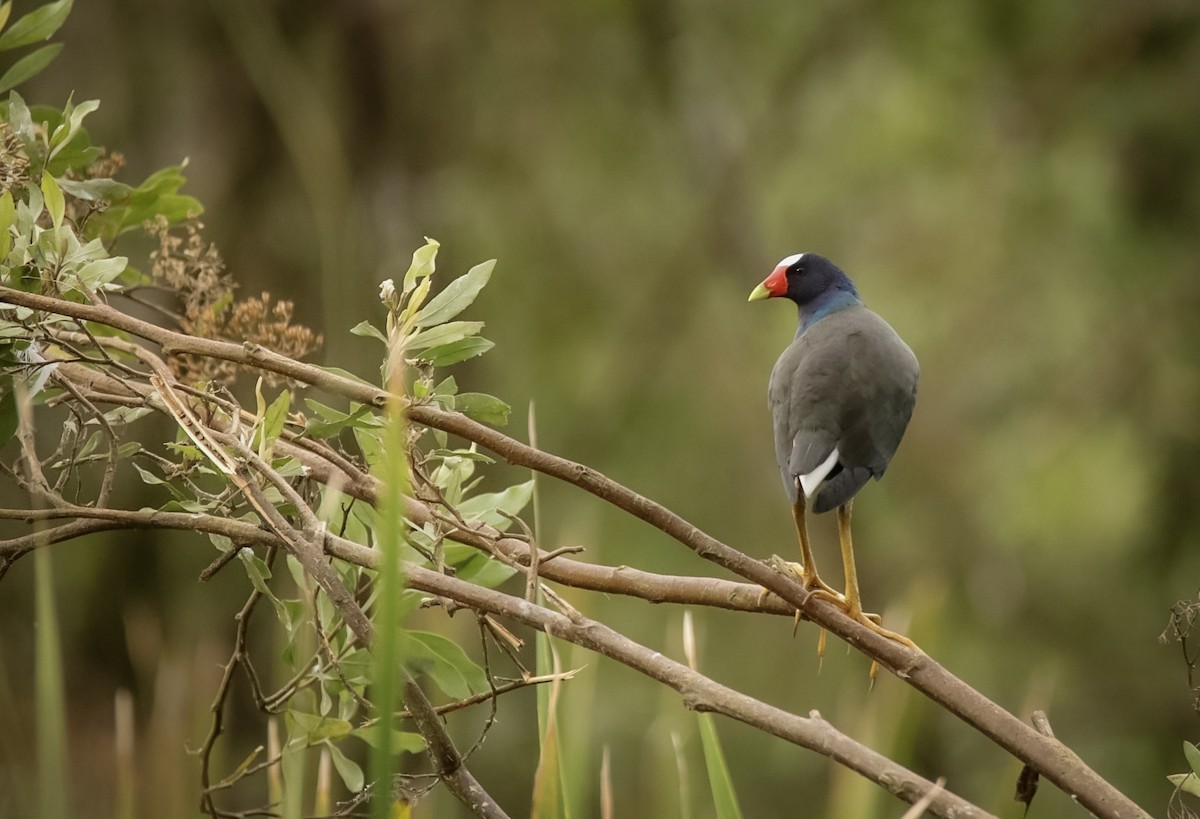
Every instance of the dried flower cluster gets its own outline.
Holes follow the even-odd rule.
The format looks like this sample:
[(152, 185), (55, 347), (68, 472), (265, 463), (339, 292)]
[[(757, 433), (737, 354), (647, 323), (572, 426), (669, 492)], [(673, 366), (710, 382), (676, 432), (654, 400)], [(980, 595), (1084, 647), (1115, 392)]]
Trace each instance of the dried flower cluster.
[(226, 271), (224, 261), (215, 245), (205, 241), (200, 232), (204, 225), (194, 220), (184, 223), (184, 235), (173, 233), (165, 218), (161, 216), (148, 226), (148, 230), (159, 239), (159, 248), (150, 254), (151, 276), (156, 283), (175, 293), (180, 301), (180, 328), (185, 332), (207, 338), (216, 338), (221, 324), (221, 315), (231, 302), (236, 284)]
[(29, 160), (19, 138), (8, 123), (0, 121), (0, 192), (7, 191), (17, 188), (23, 188), (29, 184)]
[[(228, 312), (226, 332), (229, 337), (260, 345), (290, 358), (298, 359), (320, 348), (324, 338), (306, 326), (292, 324), (294, 302), (287, 300), (278, 300), (272, 307), (269, 293), (263, 292), (260, 298), (251, 297), (234, 303)], [(266, 380), (270, 383), (282, 381), (277, 375), (266, 373)]]
[[(324, 339), (305, 326), (291, 324), (295, 306), (289, 301), (279, 301), (272, 308), (269, 293), (235, 302), (233, 296), (236, 284), (226, 271), (224, 261), (215, 245), (205, 240), (200, 233), (204, 225), (194, 220), (184, 223), (184, 234), (172, 233), (165, 219), (161, 217), (147, 229), (159, 239), (159, 248), (151, 253), (151, 275), (155, 282), (176, 294), (180, 302), (179, 324), (182, 331), (205, 338), (238, 340), (259, 345), (293, 358), (299, 358), (319, 348)], [(230, 362), (189, 355), (172, 357), (171, 364), (177, 378), (191, 382), (207, 380), (228, 384), (236, 380), (237, 366)], [(268, 376), (268, 381), (279, 381), (278, 377)]]
[(87, 179), (112, 179), (125, 167), (126, 161), (123, 152), (111, 152), (102, 148), (98, 156), (84, 171), (82, 175)]

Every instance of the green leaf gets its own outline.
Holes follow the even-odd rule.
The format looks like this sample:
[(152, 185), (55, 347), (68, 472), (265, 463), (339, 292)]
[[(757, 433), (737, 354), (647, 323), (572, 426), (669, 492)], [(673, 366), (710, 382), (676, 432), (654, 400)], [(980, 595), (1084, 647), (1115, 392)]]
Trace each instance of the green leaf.
[(531, 480), (510, 487), (500, 492), (479, 494), (461, 502), (458, 507), (459, 512), (466, 520), (480, 520), (500, 530), (505, 530), (512, 525), (512, 521), (499, 512), (503, 511), (511, 515), (517, 515), (531, 500), (535, 481)]
[(496, 426), (503, 426), (507, 424), (511, 408), (503, 401), (493, 396), (480, 393), (462, 393), (454, 397), (454, 406), (457, 411), (461, 412), (478, 421)]
[(61, 152), (81, 130), (83, 119), (90, 113), (98, 109), (100, 104), (99, 100), (89, 100), (73, 107), (69, 102), (64, 114), (64, 121), (54, 129), (49, 140), (50, 150), (48, 158), (53, 158)]
[[(327, 417), (323, 420), (309, 420), (306, 424), (304, 432), (309, 436), (321, 438), (329, 438), (338, 434), (347, 428), (362, 426), (377, 426), (375, 417), (371, 407), (364, 405), (359, 405), (351, 414), (337, 413), (337, 417), (332, 418)], [(310, 399), (306, 399), (306, 403), (310, 406), (318, 403)]]
[(64, 46), (60, 42), (43, 46), (21, 58), (7, 69), (0, 78), (0, 92), (7, 91), (22, 83), (36, 75), (48, 66), (57, 56)]
[(123, 459), (127, 459), (144, 450), (141, 443), (136, 441), (132, 441), (119, 445), (117, 452), (118, 458)]
[(388, 343), (386, 338), (383, 333), (368, 321), (362, 321), (350, 330), (351, 334), (358, 336), (374, 338), (380, 341), (386, 345)]
[[(179, 488), (170, 482), (162, 479), (140, 466), (135, 462), (130, 463), (145, 484), (153, 486), (162, 486), (171, 494), (175, 502), (185, 502), (189, 499)], [(201, 507), (200, 509), (194, 508), (188, 509), (188, 511), (206, 511)]]
[(65, 202), (63, 194), (52, 176), (47, 172), (43, 172), (40, 188), (42, 192), (46, 209), (50, 216), (54, 227), (57, 228), (61, 226), (65, 210)]
[(469, 450), (457, 449), (433, 449), (428, 454), (442, 458), (451, 457), (458, 457), (488, 464), (495, 464), (495, 459), (483, 453)]
[(271, 576), (271, 571), (268, 565), (249, 548), (239, 548), (237, 556), (243, 563), (246, 573), (254, 588), (262, 594), (270, 597), (274, 596), (267, 585), (267, 581)]
[(450, 344), (465, 338), (475, 336), (484, 326), (484, 322), (474, 321), (456, 321), (432, 327), (417, 333), (408, 339), (405, 344), (406, 351), (417, 351), (437, 346)]
[(1, 5), (0, 6), (0, 31), (2, 31), (7, 24), (11, 14), (12, 8), (12, 0), (8, 0)]
[(60, 178), (58, 182), (63, 191), (77, 198), (89, 201), (97, 201), (116, 202), (130, 195), (133, 190), (129, 185), (107, 178), (80, 180)]
[(7, 190), (0, 194), (0, 260), (7, 256), (12, 246), (12, 236), (10, 230), (15, 218), (15, 205), (11, 191)]
[(460, 362), (481, 355), (491, 349), (495, 344), (489, 340), (478, 336), (474, 336), (426, 350), (417, 357), (421, 360), (425, 361), (436, 367), (441, 367)]
[(382, 434), (379, 428), (353, 427), (352, 431), (365, 461), (372, 470), (378, 464), (383, 454), (383, 450), (381, 440)]
[(341, 421), (347, 417), (347, 413), (310, 398), (305, 398), (304, 402), (310, 411), (325, 421)]
[(436, 257), (440, 244), (435, 240), (426, 237), (426, 244), (414, 252), (410, 266), (403, 280), (403, 293), (408, 294), (414, 289), (420, 280), (429, 277), (435, 271)]
[(162, 215), (172, 225), (203, 213), (204, 209), (202, 204), (192, 196), (173, 194), (164, 194), (159, 196), (148, 216)]
[(1182, 791), (1190, 794), (1194, 796), (1200, 796), (1200, 779), (1195, 772), (1190, 772), (1185, 774), (1168, 775), (1167, 779)]
[(517, 570), (469, 545), (452, 542), (447, 542), (444, 547), (444, 556), (447, 563), (454, 567), (456, 578), (488, 588), (494, 588), (507, 580), (515, 574)]
[(38, 154), (38, 146), (33, 126), (32, 116), (22, 97), (15, 91), (11, 91), (9, 96), (8, 111), (8, 121), (14, 132), (20, 140), (27, 154), (32, 157)]
[(406, 630), (400, 634), (400, 644), (399, 655), (404, 658), (404, 663), (412, 672), (426, 675), (447, 695), (454, 699), (462, 699), (490, 690), (484, 670), (470, 660), (458, 644), (438, 634)]
[[(422, 753), (425, 749), (425, 741), (420, 734), (395, 730), (392, 733), (390, 749), (410, 753)], [(371, 724), (354, 730), (351, 734), (372, 747), (378, 747), (380, 738), (378, 725)]]
[(71, 9), (73, 0), (59, 0), (40, 7), (24, 15), (0, 36), (0, 51), (9, 50), (47, 39), (57, 31), (66, 19)]
[(82, 124), (87, 115), (97, 110), (100, 106), (100, 100), (94, 99), (85, 101), (76, 105), (69, 103), (64, 111), (64, 121), (55, 128), (50, 141), (51, 146), (69, 142), (82, 128)]
[(131, 463), (132, 466), (139, 475), (144, 483), (148, 485), (162, 485), (167, 483), (165, 481), (146, 470), (136, 463)]
[(361, 385), (369, 387), (373, 389), (378, 389), (378, 385), (371, 382), (350, 371), (338, 367), (330, 366), (319, 367), (326, 372), (331, 373), (355, 382)]
[(268, 461), (275, 442), (281, 434), (284, 428), (291, 403), (290, 391), (283, 390), (277, 397), (265, 410), (259, 427), (256, 431), (254, 445), (262, 458)]
[(1183, 745), (1184, 755), (1193, 773), (1200, 777), (1200, 748), (1190, 742), (1184, 741)]
[(447, 502), (455, 506), (460, 502), (462, 494), (462, 488), (474, 472), (475, 462), (471, 459), (455, 456), (442, 457), (442, 462), (434, 471), (432, 478), (433, 483), (440, 488)]
[(83, 285), (92, 289), (99, 289), (115, 280), (126, 268), (128, 261), (127, 257), (120, 256), (96, 260), (86, 263), (76, 271), (76, 275)]
[(422, 307), (432, 287), (432, 277), (425, 277), (409, 294), (406, 290), (405, 297), (407, 301), (397, 317), (399, 325), (407, 328), (412, 324), (411, 319)]
[(285, 719), (290, 722), (289, 734), (293, 736), (299, 735), (304, 737), (307, 744), (315, 744), (323, 740), (341, 738), (351, 734), (353, 727), (348, 721), (290, 709), (285, 712)]
[(430, 301), (427, 306), (418, 313), (415, 323), (417, 327), (428, 327), (444, 323), (458, 314), (472, 303), (489, 280), (496, 261), (492, 259), (475, 266), (464, 275), (455, 279), (441, 292)]
[(121, 201), (89, 220), (89, 227), (101, 238), (109, 240), (128, 230), (140, 227), (160, 214), (173, 224), (203, 212), (203, 207), (197, 199), (176, 193), (186, 180), (182, 172), (184, 165), (176, 165), (164, 168), (152, 174)]
[(112, 424), (129, 424), (153, 412), (149, 407), (115, 407), (103, 415)]
[(347, 789), (352, 793), (358, 793), (364, 788), (364, 775), (361, 768), (332, 743), (326, 743), (334, 766)]

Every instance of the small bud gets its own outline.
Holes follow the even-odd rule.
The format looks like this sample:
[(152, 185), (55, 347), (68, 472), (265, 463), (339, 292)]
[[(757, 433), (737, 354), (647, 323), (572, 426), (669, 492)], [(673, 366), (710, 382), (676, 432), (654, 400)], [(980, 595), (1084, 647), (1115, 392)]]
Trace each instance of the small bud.
[(394, 283), (392, 279), (385, 279), (380, 285), (380, 300), (386, 304), (391, 305), (394, 301), (396, 294)]

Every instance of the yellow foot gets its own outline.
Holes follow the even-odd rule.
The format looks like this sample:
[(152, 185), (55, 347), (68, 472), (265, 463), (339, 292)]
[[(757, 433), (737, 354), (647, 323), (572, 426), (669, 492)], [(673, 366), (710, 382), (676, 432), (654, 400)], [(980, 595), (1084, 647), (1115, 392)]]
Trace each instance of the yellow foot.
[(807, 572), (802, 564), (793, 562), (784, 562), (784, 566), (799, 578), (801, 582), (807, 590), (830, 602), (843, 608), (845, 607), (845, 596), (824, 582), (814, 571), (811, 575)]
[(846, 614), (872, 631), (881, 636), (899, 643), (915, 651), (924, 653), (911, 639), (899, 633), (884, 628), (882, 624), (882, 617), (877, 614), (864, 612), (860, 609), (856, 611), (847, 609)]
[[(814, 573), (810, 574), (806, 572), (802, 564), (785, 560), (775, 555), (768, 563), (778, 571), (790, 572), (796, 576), (808, 591), (819, 599), (830, 603), (872, 631), (918, 652), (922, 651), (912, 640), (903, 635), (882, 627), (883, 618), (880, 614), (863, 611), (857, 600), (851, 601), (846, 596), (829, 586)], [(823, 628), (818, 641), (818, 657), (823, 656), (825, 640)], [(797, 627), (802, 617), (802, 613), (798, 609), (795, 616)], [(873, 665), (871, 677), (873, 681), (876, 670)]]

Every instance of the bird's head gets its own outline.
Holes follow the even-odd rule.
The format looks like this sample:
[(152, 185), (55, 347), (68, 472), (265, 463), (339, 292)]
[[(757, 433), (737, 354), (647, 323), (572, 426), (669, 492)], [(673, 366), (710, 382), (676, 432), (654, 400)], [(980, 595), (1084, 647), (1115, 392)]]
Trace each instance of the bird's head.
[(769, 276), (750, 294), (749, 301), (775, 297), (785, 297), (797, 304), (800, 309), (803, 323), (807, 325), (826, 314), (859, 302), (858, 293), (848, 276), (835, 264), (825, 257), (812, 253), (802, 253), (789, 256), (780, 261)]

